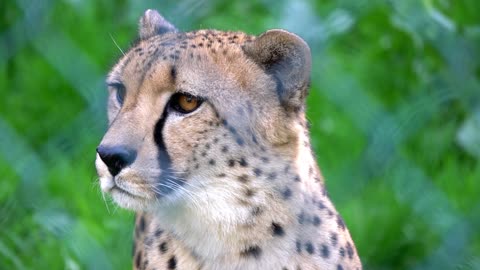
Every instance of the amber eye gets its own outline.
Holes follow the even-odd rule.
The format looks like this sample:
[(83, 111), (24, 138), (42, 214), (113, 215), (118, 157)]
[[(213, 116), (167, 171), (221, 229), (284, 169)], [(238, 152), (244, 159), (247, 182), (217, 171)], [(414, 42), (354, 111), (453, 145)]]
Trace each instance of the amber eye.
[(178, 93), (174, 95), (173, 95), (170, 101), (170, 106), (175, 110), (181, 113), (185, 114), (190, 113), (194, 111), (201, 105), (203, 101), (201, 98), (193, 96), (189, 94), (183, 93)]

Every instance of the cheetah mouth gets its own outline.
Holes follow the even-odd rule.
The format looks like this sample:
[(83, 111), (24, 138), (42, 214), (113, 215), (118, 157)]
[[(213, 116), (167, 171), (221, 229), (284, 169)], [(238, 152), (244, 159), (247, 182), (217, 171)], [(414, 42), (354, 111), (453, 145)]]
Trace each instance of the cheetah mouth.
[(116, 204), (122, 208), (137, 211), (142, 211), (149, 208), (151, 204), (149, 199), (143, 196), (134, 193), (132, 193), (136, 191), (131, 191), (125, 188), (118, 185), (114, 184), (108, 192), (110, 196)]
[(110, 189), (111, 194), (112, 193), (115, 192), (119, 192), (119, 193), (133, 197), (136, 197), (141, 198), (138, 196), (133, 194), (126, 190), (122, 188), (117, 185), (116, 185), (114, 186)]
[(144, 197), (134, 193), (126, 188), (127, 187), (123, 187), (116, 182), (118, 181), (114, 181), (114, 183), (109, 192), (113, 194), (115, 192), (119, 193), (119, 194), (128, 196), (135, 199), (145, 199)]

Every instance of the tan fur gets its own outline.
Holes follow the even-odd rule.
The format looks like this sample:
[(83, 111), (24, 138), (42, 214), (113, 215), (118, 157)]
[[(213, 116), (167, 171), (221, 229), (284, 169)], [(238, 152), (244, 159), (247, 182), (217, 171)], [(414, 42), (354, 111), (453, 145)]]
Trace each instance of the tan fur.
[[(322, 177), (310, 148), (309, 137), (304, 111), (304, 99), (308, 90), (310, 67), (310, 53), (307, 45), (299, 37), (282, 30), (272, 30), (257, 38), (243, 33), (203, 30), (180, 34), (155, 11), (148, 10), (140, 22), (140, 41), (130, 49), (111, 71), (107, 80), (108, 84), (123, 83), (127, 92), (122, 106), (115, 98), (117, 89), (110, 88), (108, 112), (110, 126), (100, 145), (127, 147), (136, 151), (136, 159), (113, 177), (98, 154), (96, 164), (103, 192), (109, 193), (120, 206), (137, 211), (133, 269), (361, 269), (361, 264), (350, 235), (326, 193)], [(195, 111), (185, 115), (169, 110), (167, 104), (175, 92), (183, 92), (205, 98), (205, 102)], [(175, 171), (166, 178), (161, 178), (167, 171), (162, 154), (168, 153), (168, 166)], [(155, 131), (167, 111), (160, 137)], [(166, 148), (160, 147), (159, 139)]]

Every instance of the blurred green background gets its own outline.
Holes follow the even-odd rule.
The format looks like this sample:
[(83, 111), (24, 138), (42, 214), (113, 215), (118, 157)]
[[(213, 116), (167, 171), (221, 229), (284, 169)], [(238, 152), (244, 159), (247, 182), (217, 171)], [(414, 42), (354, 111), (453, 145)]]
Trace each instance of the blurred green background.
[(180, 1), (7, 0), (0, 4), (0, 269), (130, 269), (133, 214), (103, 201), (94, 169), (95, 148), (106, 128), (104, 76), (121, 54), (116, 44), (125, 51), (136, 36), (137, 20), (146, 8), (155, 8), (182, 30), (205, 28), (236, 30), (257, 34), (271, 28), (285, 28), (298, 34), (310, 43), (314, 60), (312, 88), (308, 103), (308, 117), (312, 124), (313, 144), (331, 196), (349, 227), (366, 269), (480, 269), (480, 0), (337, 0), (287, 0), (221, 1), (184, 0)]

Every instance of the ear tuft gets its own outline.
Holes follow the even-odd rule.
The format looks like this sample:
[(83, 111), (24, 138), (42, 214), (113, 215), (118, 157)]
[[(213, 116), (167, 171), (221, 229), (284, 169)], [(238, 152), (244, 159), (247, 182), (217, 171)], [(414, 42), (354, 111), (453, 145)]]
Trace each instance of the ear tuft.
[(157, 11), (152, 9), (148, 9), (140, 19), (139, 24), (139, 33), (140, 39), (144, 40), (156, 35), (160, 35), (169, 32), (177, 32), (178, 30), (169, 22), (162, 17)]
[(303, 107), (305, 98), (308, 92), (310, 82), (311, 60), (310, 50), (305, 41), (296, 35), (284, 30), (276, 30), (270, 30), (261, 35), (252, 42), (243, 46), (244, 51), (250, 58), (264, 69), (266, 73), (272, 75), (277, 84), (277, 93), (282, 104), (287, 110), (298, 111)]

